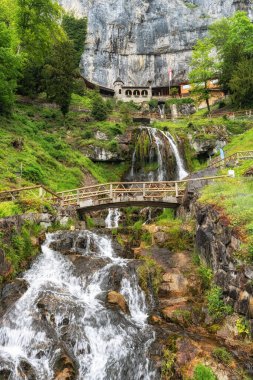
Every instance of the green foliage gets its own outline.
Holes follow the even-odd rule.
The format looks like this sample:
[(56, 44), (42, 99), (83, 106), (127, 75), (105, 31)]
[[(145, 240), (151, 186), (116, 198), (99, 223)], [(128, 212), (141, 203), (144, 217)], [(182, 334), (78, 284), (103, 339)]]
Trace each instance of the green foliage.
[(12, 269), (11, 277), (13, 277), (19, 273), (28, 261), (38, 253), (39, 247), (32, 244), (31, 237), (36, 237), (40, 234), (41, 230), (39, 225), (30, 222), (26, 222), (21, 228), (20, 231), (16, 230), (16, 229), (12, 231), (8, 239), (2, 235), (0, 238), (0, 246), (5, 252), (7, 260), (10, 262)]
[(230, 353), (224, 348), (220, 347), (213, 349), (212, 355), (216, 360), (226, 365), (227, 365), (232, 361), (232, 357)]
[(232, 101), (235, 105), (240, 107), (251, 106), (253, 103), (253, 59), (242, 59), (238, 64), (236, 68), (233, 72), (231, 79), (229, 83), (229, 86), (232, 92)]
[(173, 104), (179, 105), (188, 104), (194, 104), (194, 99), (190, 98), (172, 98), (174, 99), (170, 99), (166, 100), (166, 107), (168, 107)]
[(174, 368), (176, 357), (176, 353), (175, 353), (168, 349), (165, 349), (163, 353), (162, 366), (161, 370), (163, 379), (169, 380), (173, 378), (174, 372)]
[(84, 48), (87, 32), (87, 19), (85, 18), (80, 18), (76, 19), (73, 15), (68, 14), (64, 14), (62, 22), (62, 25), (68, 36), (71, 41), (73, 42), (75, 51), (76, 51), (76, 57), (75, 66), (78, 67), (80, 60), (84, 50)]
[(133, 226), (133, 228), (132, 226), (133, 230), (138, 231), (142, 230), (143, 222), (142, 220), (138, 220)]
[(194, 374), (192, 380), (217, 380), (217, 378), (215, 374), (213, 373), (212, 369), (202, 364), (198, 364), (195, 368), (194, 370)]
[(195, 46), (193, 51), (192, 60), (190, 65), (191, 69), (189, 76), (190, 81), (193, 87), (192, 94), (194, 94), (199, 102), (206, 101), (207, 106), (210, 113), (210, 106), (209, 104), (210, 94), (208, 86), (208, 81), (212, 79), (216, 76), (217, 69), (217, 65), (214, 57), (212, 53), (214, 46), (211, 41), (207, 38), (203, 39), (204, 40), (199, 40)]
[(95, 224), (92, 217), (88, 215), (86, 215), (85, 218), (86, 225), (88, 229), (93, 229), (91, 228), (95, 227)]
[(201, 286), (202, 284), (203, 289), (209, 289), (211, 284), (211, 282), (213, 278), (213, 274), (212, 270), (205, 265), (203, 264), (201, 264), (199, 268), (197, 270), (198, 275), (201, 281)]
[(219, 320), (223, 318), (227, 315), (231, 314), (233, 309), (230, 305), (226, 305), (223, 300), (222, 297), (222, 289), (215, 285), (207, 292), (207, 303), (209, 315), (213, 318), (214, 321)]
[(140, 259), (144, 262), (138, 267), (137, 272), (138, 276), (140, 285), (142, 289), (146, 292), (148, 292), (152, 287), (152, 290), (156, 296), (157, 296), (162, 279), (163, 272), (162, 268), (158, 265), (156, 261), (149, 257), (145, 256), (141, 256)]
[(43, 70), (44, 85), (45, 91), (49, 100), (59, 105), (62, 112), (64, 116), (68, 113), (71, 100), (71, 96), (74, 86), (74, 79), (76, 74), (75, 53), (76, 55), (72, 42), (67, 40), (65, 41), (61, 41), (54, 45), (50, 55), (45, 66)]
[(92, 107), (92, 111), (91, 113), (93, 118), (98, 121), (103, 121), (107, 119), (108, 114), (108, 110), (106, 102), (105, 102), (101, 96), (97, 93), (93, 100)]
[(237, 67), (238, 63), (248, 58), (252, 57), (253, 49), (253, 26), (250, 19), (245, 12), (238, 11), (231, 18), (224, 18), (214, 23), (210, 28), (210, 38), (216, 49), (220, 63), (221, 77), (221, 82), (225, 90), (230, 90), (230, 81)]
[(62, 36), (62, 32), (59, 23), (61, 16), (61, 8), (55, 1), (49, 0), (17, 0), (18, 7), (17, 18), (17, 27), (21, 42), (20, 46), (21, 50), (25, 54), (27, 58), (35, 63), (43, 63), (53, 43)]
[(245, 318), (241, 317), (242, 318), (238, 318), (236, 322), (236, 327), (239, 335), (245, 338), (250, 336), (250, 328), (249, 323)]
[(9, 29), (4, 22), (0, 22), (0, 114), (7, 113), (7, 114), (11, 112), (14, 101), (14, 96), (17, 85), (17, 80), (20, 75), (21, 64), (20, 57), (13, 53), (11, 48), (12, 42), (12, 37), (11, 33)]
[(149, 107), (154, 110), (155, 109), (157, 109), (158, 105), (158, 100), (156, 99), (151, 99), (148, 104), (149, 104)]
[(9, 217), (7, 216), (17, 215), (22, 213), (22, 211), (19, 205), (16, 203), (12, 201), (8, 201), (4, 202), (1, 202), (0, 205), (0, 218)]

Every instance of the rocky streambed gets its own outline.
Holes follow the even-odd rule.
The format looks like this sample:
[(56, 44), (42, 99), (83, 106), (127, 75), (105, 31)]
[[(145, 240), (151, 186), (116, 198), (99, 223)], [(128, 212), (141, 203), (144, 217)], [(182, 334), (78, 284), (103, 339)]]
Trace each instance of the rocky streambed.
[(159, 378), (148, 354), (150, 346), (155, 337), (153, 329), (147, 322), (149, 312), (144, 293), (139, 286), (136, 271), (137, 261), (124, 259), (118, 256), (110, 238), (87, 231), (64, 232), (48, 235), (41, 254), (19, 282), (23, 285), (18, 290), (24, 293), (17, 301), (10, 305), (2, 317), (0, 331), (0, 379), (16, 380), (27, 379), (58, 379), (154, 379)]

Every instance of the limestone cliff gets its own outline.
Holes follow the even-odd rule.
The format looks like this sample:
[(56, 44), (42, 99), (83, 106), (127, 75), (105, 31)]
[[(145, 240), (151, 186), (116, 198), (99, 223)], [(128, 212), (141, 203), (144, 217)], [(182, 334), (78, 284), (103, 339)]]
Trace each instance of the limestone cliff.
[(168, 84), (168, 67), (173, 68), (175, 81), (186, 79), (191, 50), (197, 39), (205, 36), (209, 24), (215, 20), (224, 16), (228, 16), (238, 9), (248, 11), (252, 15), (252, 4), (250, 0), (124, 0), (57, 0), (68, 10), (74, 11), (77, 16), (88, 16), (88, 35), (86, 51), (82, 59), (82, 73), (89, 80), (105, 86), (112, 87), (116, 77), (120, 76), (126, 84), (133, 84), (146, 85), (150, 79), (154, 86), (164, 85)]

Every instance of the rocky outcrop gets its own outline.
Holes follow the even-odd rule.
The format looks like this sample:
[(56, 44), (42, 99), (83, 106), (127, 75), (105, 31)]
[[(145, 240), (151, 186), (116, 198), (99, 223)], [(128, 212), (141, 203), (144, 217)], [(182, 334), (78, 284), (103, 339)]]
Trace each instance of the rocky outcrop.
[(5, 285), (0, 293), (0, 317), (26, 292), (28, 288), (28, 284), (25, 279), (17, 278), (13, 281)]
[(109, 2), (104, 0), (57, 0), (68, 10), (74, 10), (77, 16), (88, 16), (88, 33), (85, 52), (81, 62), (83, 76), (95, 83), (112, 88), (114, 82), (118, 76), (127, 84), (147, 85), (148, 81), (152, 80), (152, 86), (168, 85), (168, 66), (173, 68), (173, 79), (178, 81), (186, 79), (192, 47), (196, 44), (196, 40), (205, 36), (209, 25), (218, 18), (230, 16), (235, 10), (242, 9), (251, 12), (251, 5), (249, 0), (174, 0), (170, 1), (160, 0), (151, 1), (145, 0), (113, 0)]
[(238, 231), (231, 226), (228, 219), (222, 212), (223, 211), (211, 205), (204, 205), (197, 202), (197, 189), (194, 190), (196, 194), (192, 194), (193, 188), (185, 198), (183, 205), (179, 210), (178, 214), (182, 217), (192, 217), (196, 219), (197, 223), (196, 227), (195, 246), (200, 255), (201, 259), (205, 261), (213, 270), (215, 283), (222, 288), (224, 297), (227, 303), (233, 306), (234, 310), (238, 313), (243, 315), (249, 319), (253, 330), (253, 266), (243, 260), (238, 254), (243, 243), (238, 235)]

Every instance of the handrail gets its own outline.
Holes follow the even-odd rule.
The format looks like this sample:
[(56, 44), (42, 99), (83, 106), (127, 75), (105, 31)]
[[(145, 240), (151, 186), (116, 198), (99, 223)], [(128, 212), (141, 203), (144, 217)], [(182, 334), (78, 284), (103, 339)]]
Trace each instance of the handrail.
[[(238, 151), (226, 157), (223, 158), (225, 159), (222, 159), (219, 157), (214, 158), (208, 165), (208, 167), (216, 166), (216, 165), (220, 163), (221, 165), (232, 160), (232, 158), (237, 157), (235, 158), (242, 159), (246, 158), (245, 159), (252, 158), (250, 157), (246, 156), (249, 154), (251, 155), (252, 153), (252, 157), (253, 159), (253, 150), (249, 150), (251, 151)], [(245, 156), (243, 157), (240, 157), (240, 155), (245, 155)]]
[(21, 192), (37, 189), (42, 189), (46, 191), (48, 193), (57, 198), (61, 200), (62, 199), (59, 194), (54, 192), (51, 190), (47, 188), (43, 185), (36, 185), (34, 186), (30, 186), (16, 189), (4, 190), (0, 191), (0, 196), (3, 195), (14, 194), (19, 193), (23, 193)]

